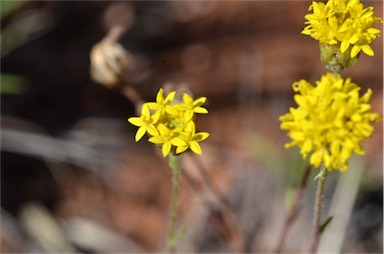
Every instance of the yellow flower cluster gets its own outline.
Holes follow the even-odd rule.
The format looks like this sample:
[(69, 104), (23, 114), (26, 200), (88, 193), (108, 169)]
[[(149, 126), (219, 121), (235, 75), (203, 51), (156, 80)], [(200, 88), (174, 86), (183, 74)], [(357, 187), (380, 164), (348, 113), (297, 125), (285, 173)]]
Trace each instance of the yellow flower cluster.
[(189, 149), (198, 154), (202, 154), (201, 148), (198, 142), (205, 140), (210, 135), (206, 132), (196, 132), (194, 117), (194, 113), (206, 114), (208, 113), (207, 109), (201, 106), (206, 102), (206, 97), (202, 97), (194, 101), (188, 94), (184, 93), (182, 97), (184, 103), (172, 103), (176, 94), (175, 90), (164, 97), (164, 90), (160, 89), (156, 97), (156, 102), (148, 102), (143, 104), (140, 117), (130, 117), (128, 121), (139, 128), (135, 137), (135, 141), (138, 142), (147, 132), (150, 137), (148, 141), (161, 146), (163, 156), (165, 157), (172, 151), (174, 153), (179, 154)]
[(303, 34), (308, 35), (321, 42), (322, 43), (332, 45), (337, 44), (340, 48), (341, 54), (349, 50), (352, 58), (356, 56), (362, 51), (371, 57), (375, 54), (369, 44), (378, 36), (380, 36), (380, 30), (372, 27), (376, 22), (382, 22), (382, 19), (375, 16), (373, 11), (373, 7), (364, 8), (363, 4), (358, 0), (330, 0), (326, 3), (313, 1), (308, 10), (313, 10), (313, 13), (305, 15), (306, 22), (304, 23), (307, 25), (302, 32)]
[(302, 80), (293, 84), (293, 90), (299, 93), (294, 96), (294, 101), (298, 104), (298, 108), (290, 108), (290, 112), (280, 117), (281, 124), (281, 128), (288, 131), (288, 136), (293, 140), (285, 147), (300, 146), (300, 152), (304, 158), (311, 152), (310, 162), (313, 166), (318, 167), (323, 163), (328, 170), (335, 169), (342, 171), (346, 171), (348, 167), (347, 161), (353, 152), (360, 154), (364, 154), (364, 149), (360, 146), (360, 141), (371, 136), (374, 129), (372, 123), (381, 119), (381, 115), (371, 112), (372, 108), (369, 102), (372, 92), (369, 88), (367, 92), (359, 98), (359, 93), (360, 87), (352, 82), (349, 78), (345, 80), (339, 76), (335, 76), (330, 73), (326, 73), (313, 87), (309, 82)]

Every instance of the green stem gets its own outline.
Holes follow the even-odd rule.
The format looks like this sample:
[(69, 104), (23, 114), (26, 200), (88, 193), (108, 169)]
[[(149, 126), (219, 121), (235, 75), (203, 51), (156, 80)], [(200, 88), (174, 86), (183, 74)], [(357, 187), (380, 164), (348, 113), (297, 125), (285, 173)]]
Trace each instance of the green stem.
[(312, 242), (310, 250), (310, 253), (315, 253), (317, 250), (319, 243), (321, 233), (320, 230), (321, 210), (324, 191), (324, 187), (327, 174), (327, 172), (326, 168), (322, 165), (320, 169), (319, 178), (317, 188), (315, 205), (314, 210), (314, 229), (312, 238)]
[(175, 253), (177, 241), (176, 236), (176, 229), (175, 231), (177, 219), (179, 198), (180, 190), (180, 179), (181, 173), (180, 160), (180, 156), (170, 153), (169, 158), (169, 164), (172, 170), (172, 192), (171, 205), (169, 217), (169, 222), (168, 247), (168, 253)]

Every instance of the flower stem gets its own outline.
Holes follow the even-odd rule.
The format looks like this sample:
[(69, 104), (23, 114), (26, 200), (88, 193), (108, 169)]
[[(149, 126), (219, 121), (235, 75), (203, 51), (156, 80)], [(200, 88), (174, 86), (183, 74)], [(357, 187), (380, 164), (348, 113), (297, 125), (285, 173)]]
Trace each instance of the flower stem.
[(317, 188), (315, 205), (314, 210), (314, 229), (312, 238), (312, 242), (310, 250), (310, 253), (315, 253), (317, 250), (319, 244), (320, 236), (321, 233), (320, 230), (321, 210), (324, 191), (324, 187), (327, 174), (326, 168), (322, 165), (318, 177), (319, 178)]
[(309, 164), (306, 168), (302, 178), (301, 181), (299, 188), (295, 196), (295, 199), (285, 220), (284, 226), (279, 238), (275, 253), (281, 253), (286, 237), (293, 223), (297, 217), (300, 205), (301, 200), (308, 181), (310, 173), (311, 166)]
[(177, 241), (176, 236), (176, 232), (175, 232), (178, 210), (178, 206), (180, 190), (180, 176), (181, 178), (180, 156), (169, 153), (169, 164), (172, 170), (172, 192), (171, 205), (169, 217), (169, 221), (168, 246), (168, 253), (175, 253)]

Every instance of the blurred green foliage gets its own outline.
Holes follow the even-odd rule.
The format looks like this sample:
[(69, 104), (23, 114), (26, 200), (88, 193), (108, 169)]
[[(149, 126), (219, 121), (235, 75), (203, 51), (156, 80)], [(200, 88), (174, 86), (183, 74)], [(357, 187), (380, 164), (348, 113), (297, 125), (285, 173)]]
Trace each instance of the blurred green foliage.
[(283, 180), (283, 183), (286, 187), (286, 184), (297, 187), (299, 185), (303, 175), (307, 162), (303, 159), (298, 150), (298, 148), (293, 148), (288, 150), (282, 151), (276, 147), (274, 143), (261, 135), (255, 134), (251, 134), (246, 140), (248, 149), (251, 154), (259, 161), (265, 166), (269, 169), (273, 171), (280, 176), (279, 178)]
[[(15, 75), (1, 73), (0, 76), (0, 93), (3, 94), (18, 94), (22, 93), (25, 89), (25, 81), (22, 77)], [(0, 3), (0, 18), (3, 19), (26, 3), (28, 1), (22, 0), (1, 0)], [(2, 37), (6, 34), (3, 30), (2, 33)], [(2, 38), (2, 44), (4, 43), (4, 38)]]
[(285, 204), (288, 210), (292, 204), (299, 186), (302, 180), (307, 163), (302, 157), (299, 152), (299, 148), (298, 147), (283, 151), (281, 149), (277, 149), (276, 145), (270, 140), (261, 135), (253, 133), (246, 140), (249, 152), (259, 161), (276, 175), (280, 182), (285, 194)]
[(8, 15), (13, 11), (17, 9), (27, 2), (28, 1), (22, 0), (1, 0), (0, 3), (0, 14), (1, 19), (2, 19)]
[(1, 73), (0, 76), (0, 81), (1, 79), (0, 86), (0, 93), (3, 94), (18, 94), (22, 93), (25, 89), (25, 79), (19, 76), (15, 75)]

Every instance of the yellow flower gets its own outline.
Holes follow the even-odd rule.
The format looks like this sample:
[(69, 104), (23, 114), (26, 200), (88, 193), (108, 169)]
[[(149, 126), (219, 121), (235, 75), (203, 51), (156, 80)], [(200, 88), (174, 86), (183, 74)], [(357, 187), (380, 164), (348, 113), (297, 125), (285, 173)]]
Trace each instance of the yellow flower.
[(198, 154), (202, 154), (201, 148), (198, 142), (205, 140), (210, 135), (206, 132), (200, 132), (196, 133), (195, 124), (193, 117), (194, 113), (199, 113), (204, 114), (208, 113), (207, 109), (200, 106), (206, 101), (206, 97), (202, 97), (194, 101), (189, 95), (183, 93), (183, 103), (173, 104), (172, 103), (176, 94), (175, 90), (164, 97), (164, 90), (160, 89), (156, 97), (156, 102), (148, 102), (143, 104), (141, 115), (140, 117), (132, 117), (127, 120), (134, 125), (139, 127), (135, 139), (137, 143), (146, 133), (149, 134), (149, 142), (156, 144), (161, 147), (163, 156), (166, 157), (170, 152), (178, 154), (186, 151), (190, 148), (194, 152)]
[(177, 154), (181, 153), (185, 151), (189, 148), (195, 153), (198, 154), (202, 154), (201, 146), (197, 143), (207, 139), (209, 135), (209, 133), (205, 132), (200, 132), (196, 133), (195, 130), (195, 125), (193, 121), (190, 121), (186, 126), (184, 132), (181, 132), (181, 134), (176, 140), (179, 144), (177, 147), (176, 152)]
[(288, 136), (293, 140), (285, 147), (299, 146), (304, 159), (311, 153), (310, 158), (310, 163), (314, 166), (318, 168), (322, 162), (328, 170), (335, 169), (346, 171), (348, 167), (347, 161), (353, 152), (357, 154), (364, 154), (364, 150), (361, 146), (360, 141), (371, 136), (374, 129), (372, 125), (374, 121), (381, 121), (381, 115), (371, 112), (372, 108), (369, 102), (372, 92), (370, 89), (360, 98), (359, 93), (360, 87), (352, 82), (349, 78), (344, 80), (339, 76), (335, 76), (330, 73), (326, 73), (313, 87), (309, 82), (302, 80), (293, 84), (293, 90), (299, 94), (294, 95), (294, 99), (298, 106), (297, 108), (290, 108), (290, 112), (280, 117), (281, 125), (281, 129), (288, 131)]
[(147, 105), (143, 104), (141, 111), (141, 116), (139, 117), (130, 117), (128, 120), (130, 123), (136, 126), (140, 127), (137, 132), (135, 136), (135, 141), (137, 142), (144, 136), (146, 132), (153, 133), (153, 124), (154, 124), (159, 120), (158, 115), (156, 116), (152, 116), (150, 115), (150, 111)]
[(186, 145), (186, 143), (181, 140), (176, 138), (179, 135), (173, 131), (169, 129), (164, 125), (162, 124), (158, 124), (156, 132), (153, 137), (149, 138), (149, 140), (148, 141), (162, 146), (162, 153), (165, 158), (169, 153), (173, 144), (175, 146), (177, 147)]
[(318, 2), (314, 2), (310, 5), (309, 10), (313, 10), (313, 13), (308, 14), (304, 17), (307, 21), (304, 23), (307, 25), (302, 32), (303, 34), (308, 35), (322, 43), (332, 45), (336, 44), (339, 46), (341, 53), (349, 52), (351, 58), (356, 57), (361, 51), (370, 56), (375, 55), (369, 44), (377, 37), (380, 36), (380, 30), (372, 27), (377, 23), (383, 21), (382, 19), (375, 16), (373, 11), (373, 7), (364, 8), (363, 4), (358, 0), (330, 0), (326, 3)]
[(169, 107), (169, 106), (172, 102), (176, 94), (176, 92), (174, 91), (170, 93), (164, 99), (164, 91), (161, 87), (157, 94), (156, 98), (156, 102), (150, 102), (144, 103), (152, 110), (156, 110), (157, 112), (160, 116), (164, 114), (166, 110), (173, 112), (175, 115), (175, 111), (172, 110), (172, 107)]
[(206, 108), (202, 107), (201, 107), (205, 102), (207, 98), (206, 97), (202, 97), (196, 100), (193, 100), (188, 94), (184, 93), (183, 94), (183, 100), (184, 104), (177, 104), (174, 106), (180, 110), (184, 111), (186, 120), (187, 119), (192, 119), (194, 113), (207, 114), (208, 112)]

